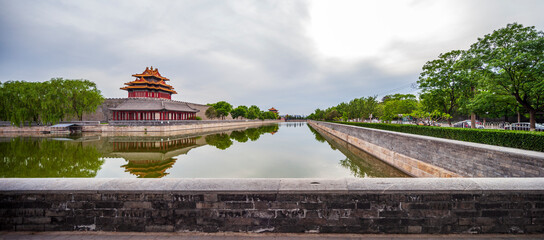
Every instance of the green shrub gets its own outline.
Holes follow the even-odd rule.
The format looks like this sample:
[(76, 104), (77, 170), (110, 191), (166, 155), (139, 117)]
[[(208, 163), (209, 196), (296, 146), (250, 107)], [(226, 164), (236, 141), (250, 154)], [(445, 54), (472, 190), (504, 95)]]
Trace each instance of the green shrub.
[(442, 138), (486, 144), (544, 152), (544, 132), (512, 131), (493, 129), (473, 129), (446, 127), (439, 127), (397, 124), (369, 123), (349, 122), (338, 122), (336, 123), (393, 131)]
[(202, 120), (202, 118), (198, 116), (197, 117), (196, 115), (195, 120)]

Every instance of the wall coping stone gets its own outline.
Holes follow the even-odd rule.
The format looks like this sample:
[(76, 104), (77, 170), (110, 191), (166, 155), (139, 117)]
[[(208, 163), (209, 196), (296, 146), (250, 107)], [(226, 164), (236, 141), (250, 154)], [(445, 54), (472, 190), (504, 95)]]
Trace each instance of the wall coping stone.
[(525, 155), (529, 156), (533, 158), (539, 158), (544, 160), (544, 153), (542, 152), (520, 149), (500, 146), (477, 143), (455, 140), (434, 137), (414, 134), (398, 132), (379, 129), (369, 128), (358, 126), (342, 124), (329, 122), (325, 122), (313, 121), (314, 123), (319, 124), (323, 124), (323, 123), (341, 126), (345, 127), (362, 128), (367, 130), (396, 135), (422, 139), (423, 140), (429, 140), (442, 142), (450, 144), (454, 144), (461, 145), (472, 148), (479, 148), (487, 150), (505, 152), (513, 154)]
[(241, 192), (296, 193), (355, 193), (359, 192), (370, 193), (391, 193), (402, 192), (435, 193), (441, 192), (446, 193), (458, 192), (463, 193), (501, 192), (544, 191), (544, 178), (417, 178), (413, 179), (399, 178), (349, 178), (327, 179), (299, 178), (245, 178), (211, 179), (193, 178), (153, 179), (129, 179), (99, 178), (95, 179), (83, 178), (5, 178), (0, 180), (0, 192), (68, 192), (72, 193), (79, 192), (174, 192)]

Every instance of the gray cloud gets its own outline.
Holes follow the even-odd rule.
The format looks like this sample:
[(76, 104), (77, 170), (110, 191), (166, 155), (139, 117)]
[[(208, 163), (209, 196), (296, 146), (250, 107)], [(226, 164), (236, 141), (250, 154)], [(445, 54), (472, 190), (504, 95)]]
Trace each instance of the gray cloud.
[[(450, 10), (459, 15), (453, 29), (444, 29), (444, 39), (409, 40), (401, 38), (385, 39), (387, 48), (377, 57), (351, 60), (331, 58), (322, 55), (308, 31), (312, 18), (310, 11), (312, 2), (300, 1), (71, 1), (64, 0), (34, 1), (30, 0), (20, 1), (0, 0), (0, 69), (3, 74), (0, 81), (17, 80), (44, 81), (53, 77), (82, 78), (95, 81), (106, 97), (124, 97), (127, 93), (119, 89), (124, 83), (132, 80), (131, 74), (141, 72), (147, 66), (158, 67), (163, 75), (172, 79), (171, 83), (179, 93), (175, 99), (200, 103), (208, 103), (225, 100), (235, 105), (257, 105), (262, 108), (276, 107), (281, 113), (308, 114), (318, 107), (324, 108), (358, 97), (376, 95), (416, 81), (422, 65), (445, 51), (466, 48), (480, 36), (514, 21), (544, 29), (544, 18), (538, 10), (543, 9), (544, 4), (538, 1), (455, 1), (460, 7)], [(365, 23), (354, 23), (345, 27), (352, 28), (354, 32), (365, 30)], [(414, 7), (427, 6), (428, 1), (414, 1)], [(398, 90), (406, 92), (414, 91), (410, 88)]]

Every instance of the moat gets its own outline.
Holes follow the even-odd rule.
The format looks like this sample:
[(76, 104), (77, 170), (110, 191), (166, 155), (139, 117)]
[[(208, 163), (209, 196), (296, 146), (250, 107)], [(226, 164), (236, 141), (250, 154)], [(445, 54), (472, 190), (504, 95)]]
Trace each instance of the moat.
[(0, 178), (56, 178), (73, 177), (96, 178), (254, 178), (330, 178), (353, 177), (409, 177), (402, 172), (364, 152), (348, 146), (332, 136), (321, 134), (305, 123), (294, 122), (268, 125), (252, 128), (243, 128), (231, 131), (214, 133), (203, 135), (185, 135), (131, 134), (137, 136), (116, 136), (93, 133), (85, 133), (81, 135), (65, 135), (41, 137), (0, 137)]

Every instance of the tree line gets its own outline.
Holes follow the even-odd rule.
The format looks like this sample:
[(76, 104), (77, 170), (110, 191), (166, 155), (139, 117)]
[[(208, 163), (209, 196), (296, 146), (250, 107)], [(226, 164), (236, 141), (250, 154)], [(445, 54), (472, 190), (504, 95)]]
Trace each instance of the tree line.
[(205, 112), (206, 117), (210, 119), (224, 119), (230, 114), (233, 119), (241, 118), (252, 119), (250, 120), (259, 119), (263, 120), (266, 119), (278, 119), (278, 114), (273, 112), (267, 111), (261, 111), (260, 108), (255, 105), (249, 107), (242, 105), (238, 106), (235, 108), (229, 103), (224, 101), (220, 101), (213, 104), (208, 104), (209, 108)]
[(0, 84), (0, 120), (5, 121), (9, 121), (13, 124), (19, 126), (32, 123), (50, 124), (54, 124), (67, 118), (75, 117), (81, 121), (84, 113), (90, 113), (95, 112), (96, 108), (102, 103), (104, 99), (100, 91), (96, 88), (96, 84), (88, 80), (75, 80), (59, 78), (54, 78), (48, 81), (42, 82), (8, 81)]
[(544, 110), (544, 32), (536, 30), (534, 26), (526, 27), (517, 23), (513, 23), (480, 38), (467, 50), (455, 50), (440, 54), (437, 59), (427, 62), (423, 67), (417, 84), (420, 91), (419, 100), (415, 95), (407, 94), (400, 94), (388, 95), (378, 102), (375, 97), (364, 97), (323, 110), (318, 109), (308, 118), (325, 120), (366, 118), (375, 117), (385, 121), (389, 121), (401, 115), (407, 115), (418, 119), (435, 120), (447, 120), (451, 124), (450, 119), (454, 116), (470, 115), (473, 123), (476, 115), (492, 118), (511, 116), (517, 113), (527, 113), (529, 117), (531, 130), (535, 130), (536, 114)]

